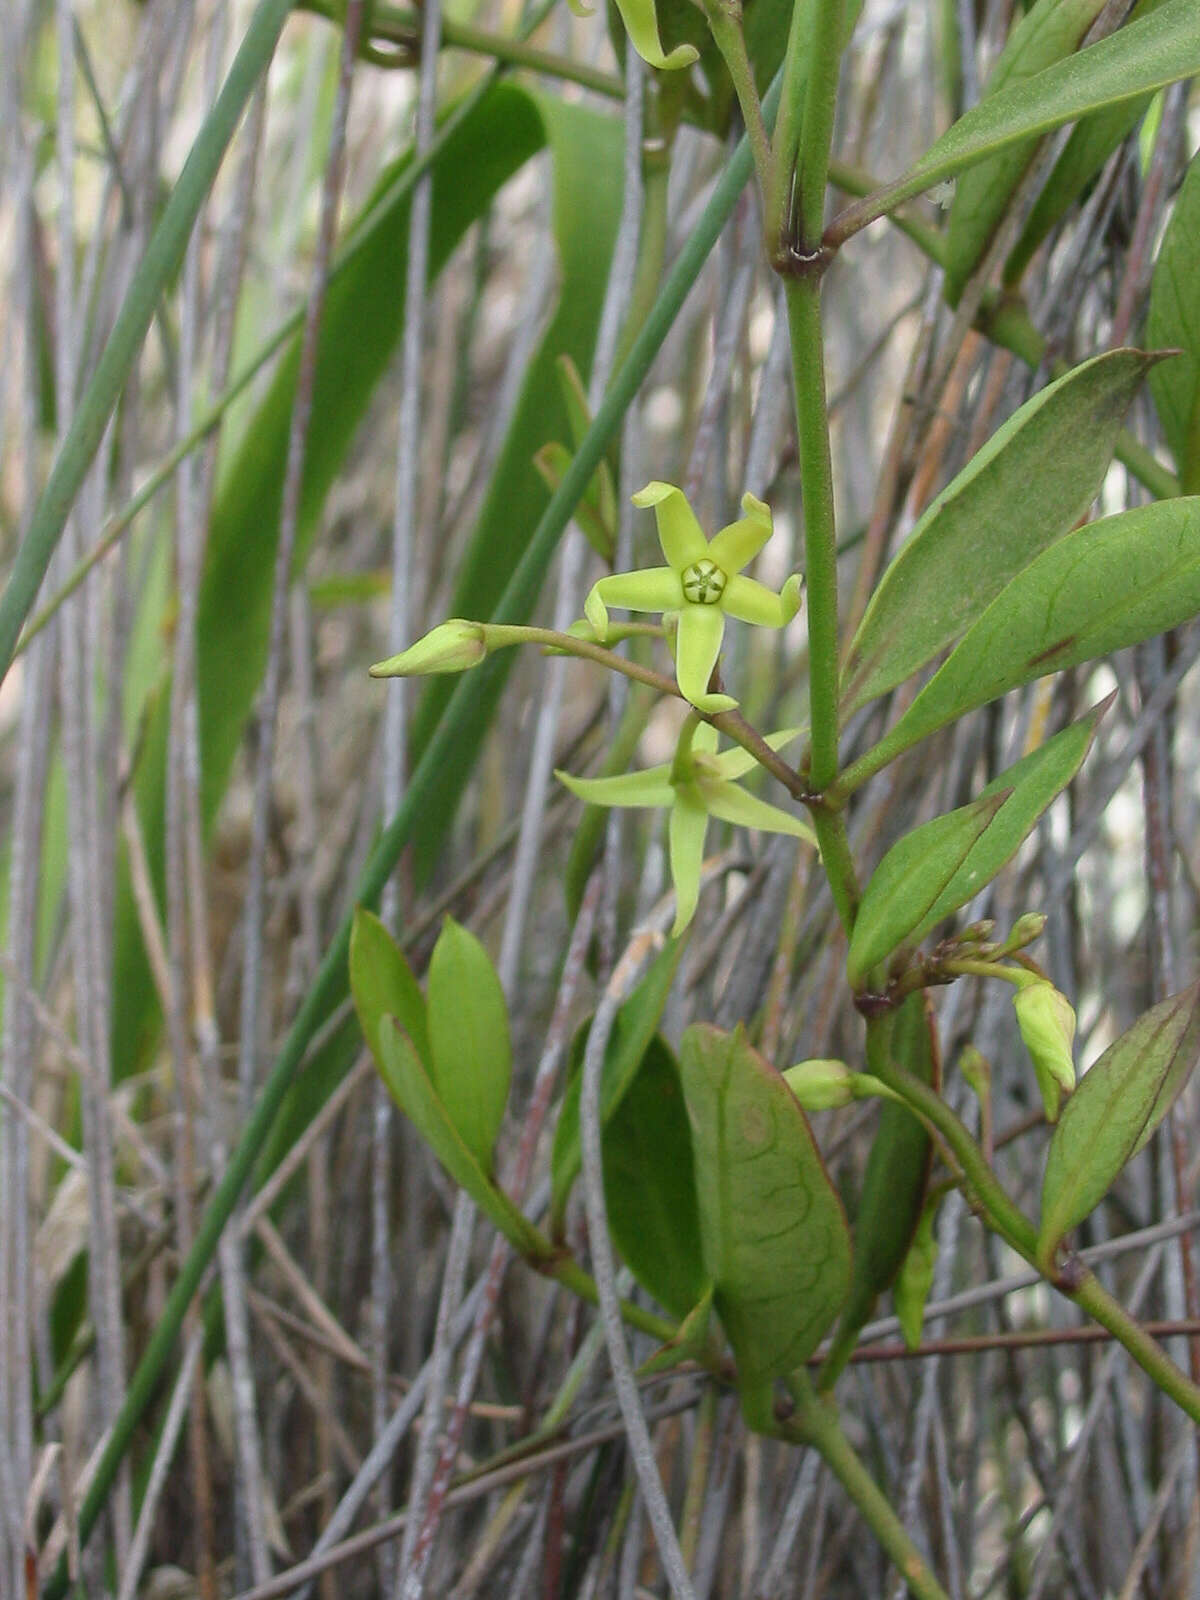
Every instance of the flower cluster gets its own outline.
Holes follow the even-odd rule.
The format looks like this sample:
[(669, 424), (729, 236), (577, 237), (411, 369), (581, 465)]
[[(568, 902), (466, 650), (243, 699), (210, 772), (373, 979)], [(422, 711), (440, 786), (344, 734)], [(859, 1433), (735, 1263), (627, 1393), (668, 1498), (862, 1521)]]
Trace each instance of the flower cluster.
[[(585, 603), (586, 622), (576, 624), (567, 636), (530, 628), (450, 619), (397, 655), (370, 668), (372, 676), (387, 677), (460, 672), (479, 664), (492, 650), (525, 640), (568, 649), (572, 638), (605, 643), (621, 630), (610, 624), (608, 607), (661, 613), (674, 651), (678, 689), (693, 709), (685, 720), (673, 761), (635, 774), (588, 780), (557, 773), (564, 784), (587, 803), (621, 807), (661, 807), (669, 810), (669, 855), (678, 904), (674, 932), (679, 935), (692, 919), (699, 895), (706, 832), (710, 819), (816, 842), (811, 829), (796, 816), (745, 791), (736, 781), (754, 769), (756, 758), (738, 746), (718, 754), (718, 729), (701, 719), (734, 709), (737, 700), (710, 687), (728, 617), (778, 629), (795, 617), (801, 601), (801, 580), (793, 574), (778, 594), (740, 572), (764, 547), (773, 530), (770, 508), (748, 493), (742, 500), (743, 516), (708, 540), (681, 490), (656, 480), (633, 497), (636, 505), (653, 509), (666, 566), (605, 576), (592, 586)], [(798, 738), (803, 730), (792, 728), (767, 736), (766, 743), (776, 751)]]

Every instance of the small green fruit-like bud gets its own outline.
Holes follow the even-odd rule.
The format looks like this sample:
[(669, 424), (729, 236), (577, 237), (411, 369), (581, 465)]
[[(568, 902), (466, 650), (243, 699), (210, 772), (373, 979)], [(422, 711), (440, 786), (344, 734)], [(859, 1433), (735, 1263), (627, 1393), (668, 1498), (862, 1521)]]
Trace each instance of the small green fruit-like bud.
[(1075, 1086), (1075, 1071), (1072, 1053), (1076, 1024), (1075, 1013), (1068, 1000), (1047, 980), (1038, 980), (1021, 988), (1013, 998), (1019, 1028), (1034, 1065), (1048, 1121), (1056, 1122), (1062, 1093), (1070, 1093)]
[(803, 1108), (811, 1111), (831, 1109), (847, 1105), (855, 1098), (853, 1086), (854, 1073), (840, 1060), (815, 1058), (800, 1062), (785, 1070), (783, 1076)]
[(1021, 916), (1013, 926), (1003, 945), (1003, 952), (1007, 954), (1024, 948), (1038, 939), (1043, 932), (1047, 921), (1047, 915), (1039, 912), (1031, 912)]
[(370, 675), (377, 678), (453, 673), (463, 671), (479, 664), (487, 655), (486, 631), (483, 624), (461, 619), (452, 619), (436, 627), (402, 653), (370, 666)]

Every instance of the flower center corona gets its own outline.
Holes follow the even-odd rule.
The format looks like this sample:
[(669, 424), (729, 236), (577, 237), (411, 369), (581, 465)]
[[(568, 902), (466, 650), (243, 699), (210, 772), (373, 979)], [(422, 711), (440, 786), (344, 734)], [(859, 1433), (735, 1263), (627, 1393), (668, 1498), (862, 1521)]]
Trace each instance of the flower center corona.
[(685, 599), (695, 604), (710, 605), (718, 602), (726, 586), (727, 576), (711, 559), (703, 558), (685, 569), (680, 578)]

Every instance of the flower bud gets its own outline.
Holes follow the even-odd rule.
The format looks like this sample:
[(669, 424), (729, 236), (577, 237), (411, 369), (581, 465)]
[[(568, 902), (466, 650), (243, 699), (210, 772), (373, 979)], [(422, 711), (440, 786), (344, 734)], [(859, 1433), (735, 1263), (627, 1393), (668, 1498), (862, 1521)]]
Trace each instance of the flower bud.
[(455, 673), (477, 666), (487, 655), (486, 631), (483, 624), (461, 619), (451, 619), (433, 629), (406, 650), (369, 668), (370, 675), (377, 678)]
[(783, 1071), (784, 1079), (804, 1109), (812, 1111), (838, 1108), (847, 1105), (854, 1099), (853, 1080), (855, 1076), (847, 1065), (839, 1060), (815, 1058), (798, 1063)]
[(1040, 979), (1025, 985), (1013, 997), (1019, 1029), (1033, 1062), (1048, 1121), (1057, 1121), (1061, 1095), (1072, 1091), (1076, 1082), (1072, 1050), (1076, 1024), (1075, 1013), (1068, 1000), (1048, 980)]
[(1021, 916), (1013, 926), (1002, 947), (1002, 953), (1008, 954), (1024, 948), (1038, 939), (1044, 930), (1047, 920), (1046, 914), (1032, 911)]

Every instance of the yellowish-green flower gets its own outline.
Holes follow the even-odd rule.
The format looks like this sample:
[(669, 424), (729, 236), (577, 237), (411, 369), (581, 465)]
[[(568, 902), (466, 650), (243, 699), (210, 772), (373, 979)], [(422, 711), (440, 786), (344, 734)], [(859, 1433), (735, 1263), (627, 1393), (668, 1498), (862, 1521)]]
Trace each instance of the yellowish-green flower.
[(781, 628), (797, 614), (801, 597), (801, 579), (792, 574), (779, 594), (740, 572), (764, 547), (773, 530), (770, 508), (748, 493), (742, 498), (743, 517), (707, 539), (681, 489), (655, 480), (633, 497), (635, 505), (654, 508), (660, 543), (668, 566), (612, 575), (596, 582), (585, 601), (585, 613), (600, 642), (607, 638), (609, 606), (676, 617), (676, 673), (680, 691), (693, 706), (710, 714), (733, 708), (738, 702), (728, 695), (707, 692), (709, 681), (720, 651), (727, 616), (762, 626)]
[[(689, 715), (673, 761), (630, 774), (598, 779), (579, 779), (559, 770), (555, 774), (570, 790), (588, 803), (612, 807), (669, 807), (669, 859), (676, 897), (675, 937), (691, 922), (699, 896), (706, 830), (711, 817), (756, 830), (793, 836), (817, 845), (814, 833), (803, 821), (740, 788), (736, 781), (754, 768), (756, 759), (738, 746), (717, 754), (718, 730)], [(793, 728), (770, 735), (765, 742), (778, 751), (806, 730)]]

